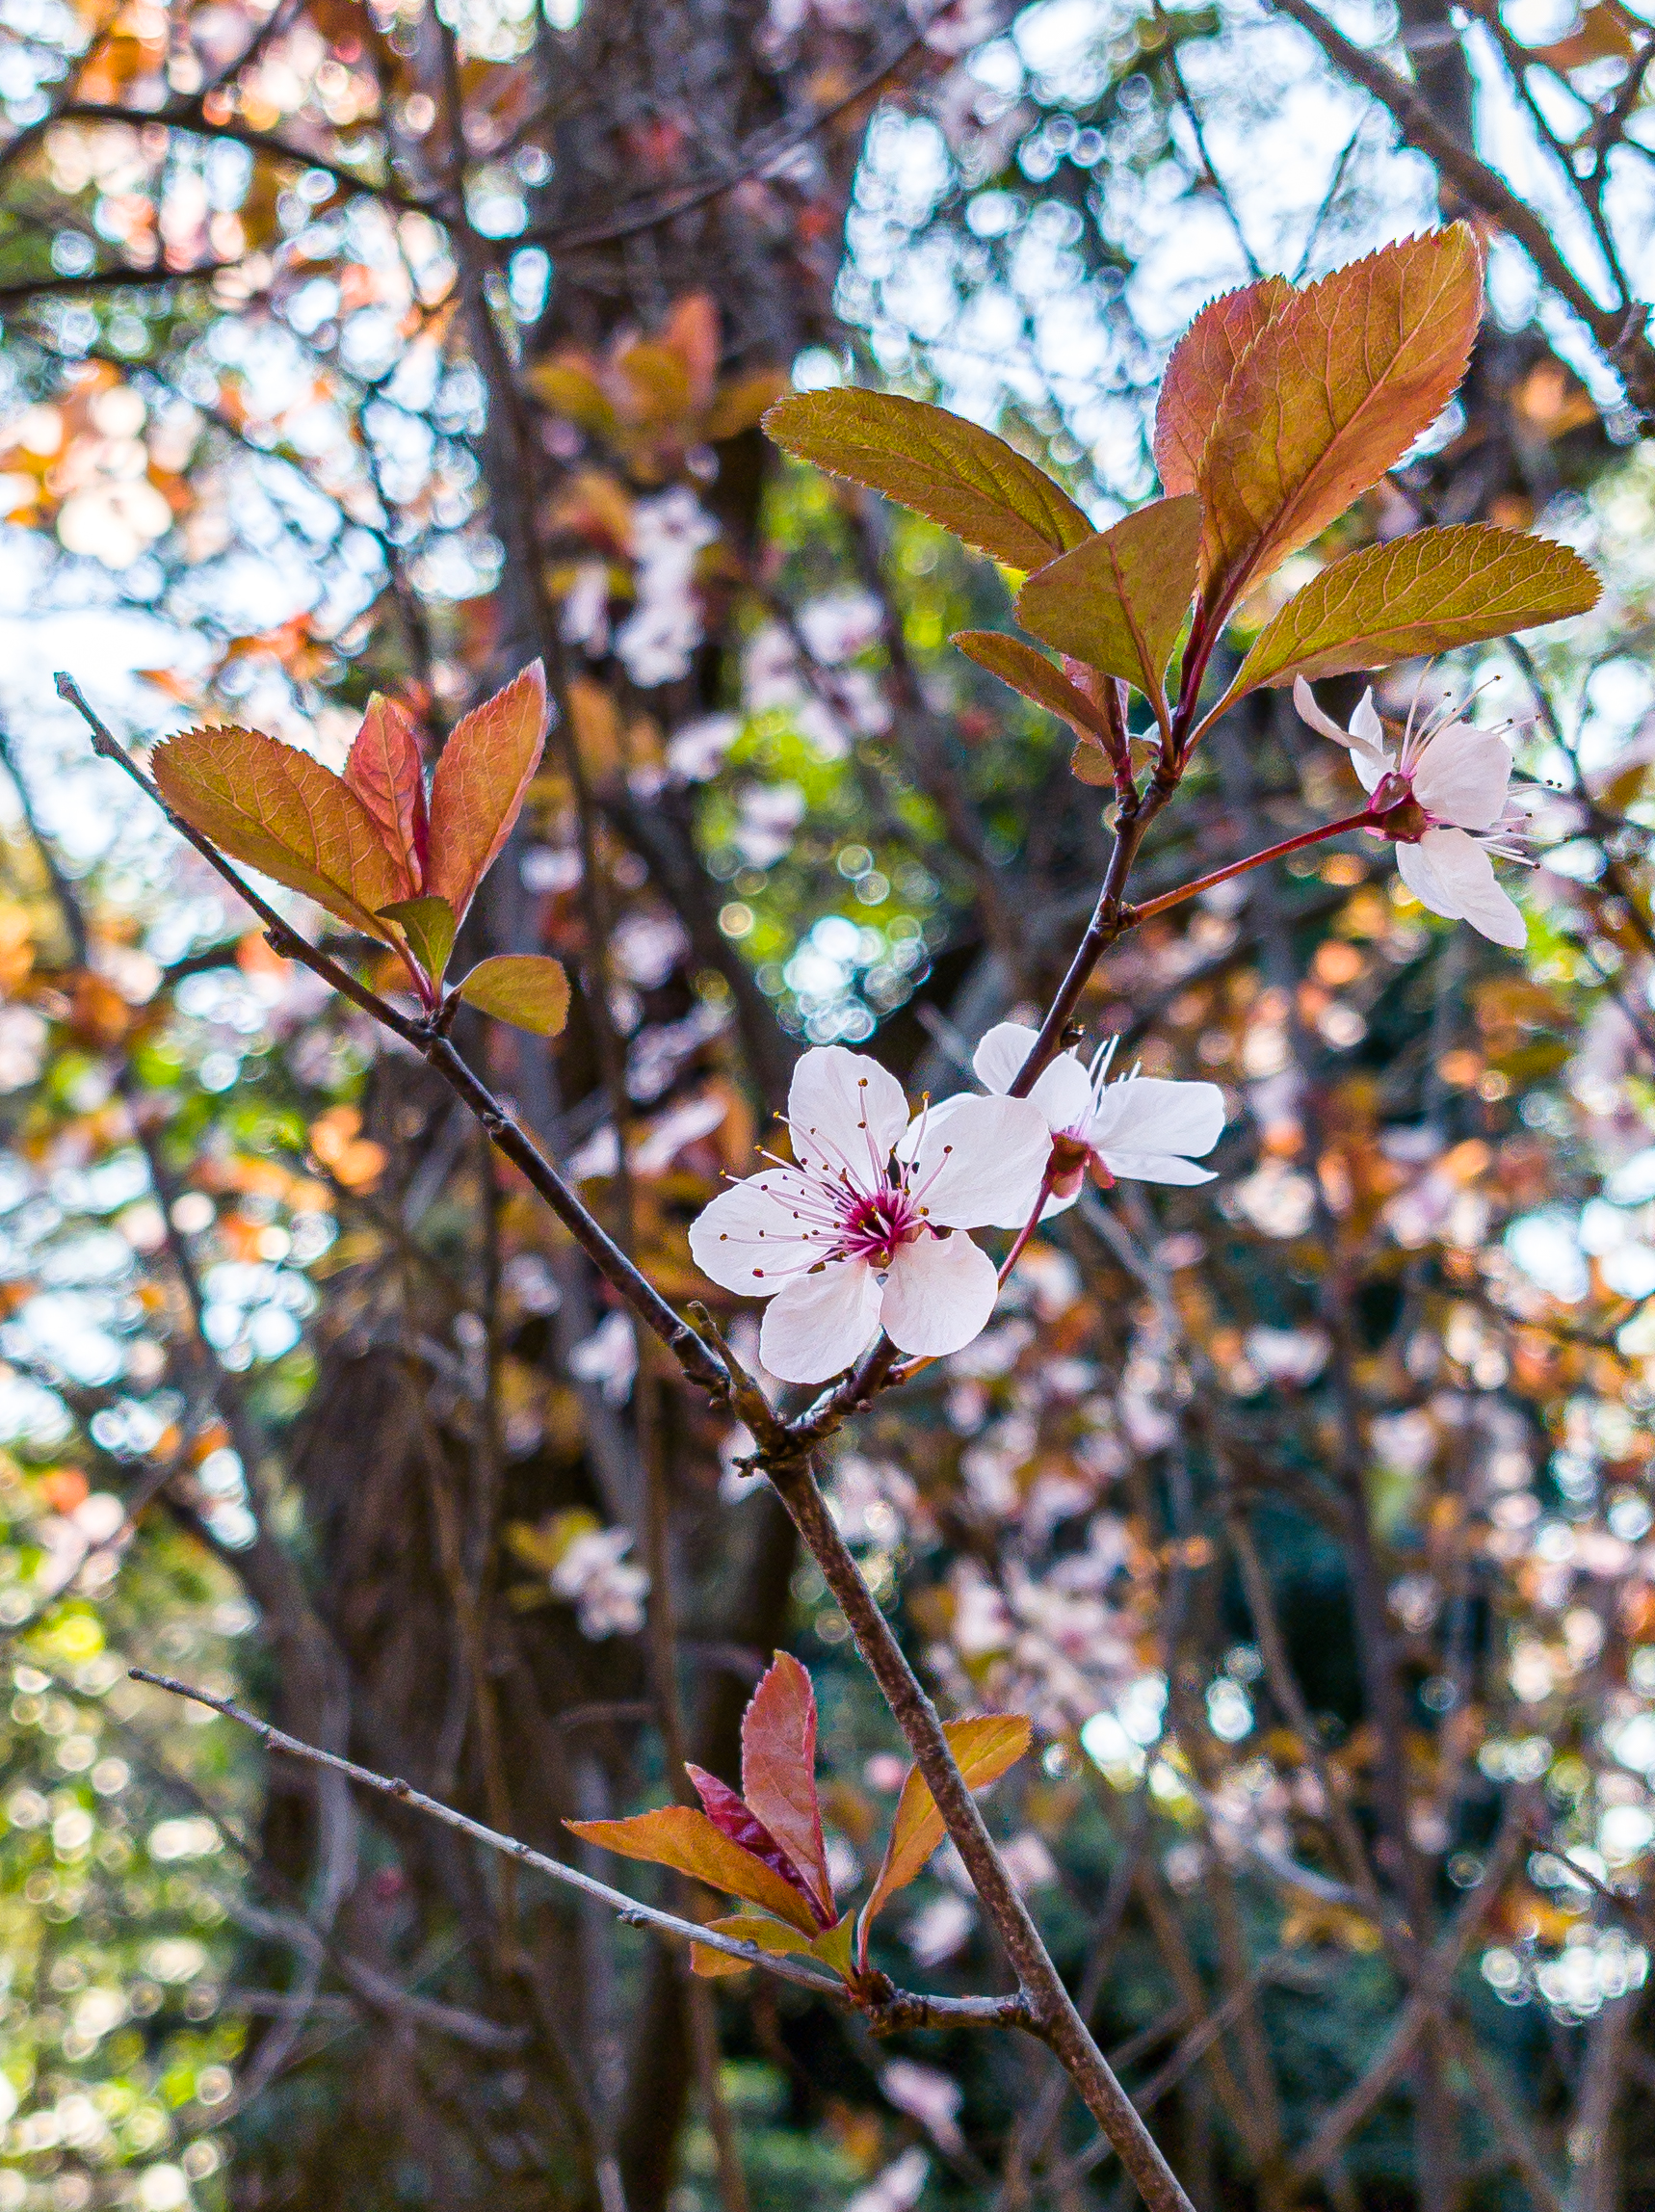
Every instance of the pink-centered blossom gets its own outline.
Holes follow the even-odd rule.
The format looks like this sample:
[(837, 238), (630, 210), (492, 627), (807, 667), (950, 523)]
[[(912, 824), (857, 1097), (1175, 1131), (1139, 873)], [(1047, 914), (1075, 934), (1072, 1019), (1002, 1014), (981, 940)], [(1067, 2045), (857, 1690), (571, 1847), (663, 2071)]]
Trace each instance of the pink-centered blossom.
[(1349, 750), (1357, 777), (1382, 818), (1373, 832), (1394, 840), (1399, 875), (1426, 908), (1449, 919), (1464, 919), (1488, 938), (1515, 949), (1526, 944), (1524, 916), (1495, 879), (1490, 856), (1524, 860), (1518, 841), (1526, 830), (1528, 817), (1509, 794), (1512, 754), (1497, 730), (1477, 728), (1444, 706), (1416, 725), (1417, 700), (1395, 755), (1390, 750), (1369, 689), (1345, 730), (1321, 709), (1303, 676), (1293, 688), (1297, 711), (1311, 727)]
[(691, 1228), (691, 1251), (701, 1271), (725, 1289), (768, 1300), (758, 1349), (765, 1367), (782, 1380), (814, 1383), (845, 1370), (881, 1328), (904, 1354), (936, 1357), (959, 1350), (980, 1333), (993, 1310), (998, 1285), (994, 1262), (961, 1231), (989, 1224), (1024, 1225), (1037, 1205), (1051, 1145), (1045, 1116), (1030, 1101), (997, 1098), (964, 1100), (945, 1117), (925, 1111), (912, 1119), (901, 1084), (875, 1061), (837, 1045), (806, 1051), (793, 1072), (787, 1119), (796, 1164), (777, 1161), (716, 1197)]
[[(1107, 1079), (1116, 1040), (1112, 1040), (1087, 1066), (1072, 1051), (1059, 1054), (1038, 1078), (1029, 1094), (1050, 1130), (1052, 1195), (1048, 1215), (1075, 1202), (1089, 1170), (1104, 1188), (1120, 1179), (1186, 1185), (1213, 1180), (1213, 1172), (1193, 1164), (1214, 1147), (1224, 1126), (1224, 1095), (1217, 1084), (1129, 1075), (1111, 1083)], [(973, 1069), (990, 1093), (1006, 1093), (1037, 1041), (1036, 1030), (1008, 1021), (986, 1032), (973, 1057)]]

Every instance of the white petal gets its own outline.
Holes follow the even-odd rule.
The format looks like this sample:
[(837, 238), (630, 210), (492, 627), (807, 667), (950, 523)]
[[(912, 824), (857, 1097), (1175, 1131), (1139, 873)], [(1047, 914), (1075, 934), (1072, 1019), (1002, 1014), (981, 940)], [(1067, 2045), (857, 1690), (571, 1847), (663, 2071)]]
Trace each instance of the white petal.
[(828, 1210), (825, 1195), (810, 1180), (786, 1169), (772, 1169), (724, 1190), (711, 1201), (690, 1228), (691, 1252), (701, 1272), (723, 1288), (761, 1298), (773, 1296), (792, 1274), (821, 1256), (828, 1240), (807, 1235)]
[(1038, 1040), (1038, 1032), (1022, 1024), (1003, 1022), (989, 1029), (979, 1043), (973, 1056), (973, 1069), (987, 1091), (1002, 1093), (1008, 1091)]
[(1321, 735), (1343, 746), (1350, 746), (1350, 734), (1338, 725), (1316, 701), (1312, 688), (1305, 677), (1300, 675), (1295, 678), (1293, 697), (1296, 709), (1301, 719)]
[(801, 1167), (818, 1167), (832, 1177), (847, 1170), (859, 1190), (872, 1190), (881, 1183), (892, 1149), (908, 1122), (908, 1103), (898, 1080), (872, 1059), (838, 1045), (805, 1051), (795, 1068), (789, 1092), (789, 1117), (795, 1156)]
[(1512, 764), (1511, 752), (1499, 735), (1456, 723), (1437, 733), (1425, 748), (1411, 776), (1413, 794), (1429, 814), (1463, 829), (1475, 830), (1489, 829), (1504, 811)]
[(1032, 1214), (1050, 1155), (1051, 1142), (1047, 1119), (1034, 1100), (994, 1097), (964, 1097), (941, 1124), (932, 1119), (917, 1146), (908, 1182), (929, 1221), (940, 1227), (1022, 1226)]
[(1111, 1146), (1100, 1152), (1104, 1165), (1116, 1179), (1139, 1180), (1170, 1185), (1192, 1185), (1215, 1179), (1214, 1172), (1197, 1167), (1190, 1159), (1176, 1154), (1116, 1148)]
[(1375, 706), (1373, 690), (1369, 686), (1353, 713), (1351, 725), (1351, 737), (1353, 747), (1362, 748), (1384, 756), (1386, 752), (1383, 725)]
[(993, 1310), (998, 1289), (996, 1270), (989, 1256), (960, 1233), (942, 1238), (924, 1235), (898, 1250), (888, 1274), (880, 1321), (900, 1349), (913, 1356), (938, 1356), (960, 1349), (980, 1333)]
[(1135, 1076), (1106, 1087), (1087, 1132), (1088, 1143), (1104, 1155), (1113, 1172), (1115, 1149), (1145, 1156), (1178, 1154), (1198, 1158), (1211, 1150), (1224, 1128), (1224, 1093), (1216, 1084)]
[(913, 1117), (893, 1149), (898, 1162), (912, 1163), (921, 1140), (928, 1130), (935, 1130), (949, 1120), (961, 1107), (975, 1098), (977, 1093), (959, 1092), (933, 1102), (928, 1102), (921, 1112)]
[(1085, 1066), (1071, 1053), (1063, 1053), (1042, 1072), (1028, 1094), (1042, 1112), (1052, 1131), (1078, 1129), (1090, 1112), (1091, 1101), (1091, 1080)]
[(1527, 943), (1527, 926), (1524, 917), (1498, 882), (1488, 853), (1480, 842), (1456, 828), (1429, 830), (1420, 842), (1440, 881), (1446, 884), (1458, 917), (1465, 919), (1491, 940), (1519, 950)]
[(1467, 844), (1471, 842), (1462, 831), (1448, 830), (1432, 830), (1417, 843), (1399, 842), (1395, 847), (1398, 870), (1405, 883), (1427, 908), (1448, 919), (1462, 919), (1462, 911), (1452, 884), (1439, 864), (1443, 854), (1427, 848), (1439, 848), (1442, 840), (1462, 837)]
[(764, 1366), (780, 1380), (803, 1383), (822, 1382), (850, 1366), (873, 1336), (880, 1318), (880, 1291), (877, 1277), (865, 1261), (832, 1261), (819, 1271), (791, 1279), (768, 1306), (760, 1331), (759, 1356)]
[(1522, 950), (1527, 944), (1528, 930), (1525, 915), (1496, 880), (1484, 894), (1466, 899), (1465, 917), (1479, 932), (1491, 940), (1514, 950)]
[(1372, 791), (1391, 765), (1384, 745), (1382, 725), (1373, 704), (1372, 689), (1366, 692), (1353, 716), (1350, 731), (1341, 727), (1320, 707), (1306, 679), (1300, 675), (1295, 679), (1294, 694), (1295, 706), (1303, 721), (1327, 738), (1350, 750), (1358, 778), (1367, 790)]

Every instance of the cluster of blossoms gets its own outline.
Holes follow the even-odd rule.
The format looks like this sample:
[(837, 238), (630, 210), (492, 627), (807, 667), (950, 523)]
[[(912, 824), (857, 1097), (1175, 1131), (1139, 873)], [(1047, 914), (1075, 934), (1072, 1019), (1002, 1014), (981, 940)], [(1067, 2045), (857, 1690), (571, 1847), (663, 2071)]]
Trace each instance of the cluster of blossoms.
[(1520, 911), (1496, 881), (1489, 855), (1523, 861), (1519, 841), (1527, 830), (1528, 816), (1509, 791), (1513, 758), (1499, 730), (1474, 727), (1446, 704), (1416, 724), (1417, 698), (1395, 753), (1391, 751), (1369, 688), (1345, 729), (1319, 707), (1308, 683), (1300, 676), (1295, 683), (1295, 706), (1307, 724), (1350, 750), (1357, 777), (1372, 799), (1376, 833), (1393, 839), (1401, 879), (1425, 907), (1447, 919), (1464, 919), (1491, 940), (1519, 950), (1526, 943), (1526, 925)]
[(703, 1273), (725, 1289), (768, 1300), (759, 1355), (771, 1374), (794, 1382), (821, 1382), (850, 1366), (879, 1329), (906, 1356), (934, 1358), (959, 1351), (980, 1334), (995, 1306), (1001, 1277), (992, 1261), (964, 1232), (985, 1226), (1022, 1231), (1077, 1197), (1088, 1167), (1106, 1188), (1117, 1175), (1172, 1183), (1207, 1179), (1191, 1162), (1215, 1145), (1224, 1119), (1218, 1087), (1138, 1077), (1106, 1084), (1107, 1050), (1090, 1072), (1072, 1053), (1060, 1054), (1023, 1099), (1006, 1094), (1036, 1040), (1036, 1032), (1004, 1023), (985, 1037), (973, 1066), (991, 1095), (955, 1097), (914, 1115), (897, 1079), (873, 1060), (836, 1045), (809, 1050), (794, 1071), (786, 1120), (795, 1152), (715, 1198), (691, 1228), (691, 1251)]

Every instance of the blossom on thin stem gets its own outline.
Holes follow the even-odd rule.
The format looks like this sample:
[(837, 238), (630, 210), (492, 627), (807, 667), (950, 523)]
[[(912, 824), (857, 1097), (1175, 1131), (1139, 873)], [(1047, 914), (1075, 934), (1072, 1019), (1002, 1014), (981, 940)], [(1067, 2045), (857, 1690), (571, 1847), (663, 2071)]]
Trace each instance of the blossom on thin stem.
[(1518, 949), (1528, 935), (1523, 915), (1495, 879), (1490, 855), (1526, 862), (1518, 842), (1527, 830), (1527, 816), (1508, 793), (1513, 761), (1498, 730), (1478, 728), (1463, 721), (1446, 704), (1416, 725), (1417, 698), (1395, 755), (1390, 750), (1369, 688), (1345, 730), (1320, 708), (1302, 676), (1294, 686), (1295, 706), (1305, 723), (1350, 751), (1356, 776), (1373, 800), (1373, 833), (1394, 840), (1400, 877), (1425, 907), (1448, 919), (1465, 919), (1491, 940)]
[[(1105, 1189), (1118, 1179), (1192, 1185), (1213, 1179), (1213, 1172), (1193, 1164), (1214, 1147), (1224, 1125), (1224, 1096), (1218, 1085), (1128, 1074), (1111, 1084), (1107, 1079), (1117, 1040), (1112, 1039), (1095, 1055), (1090, 1067), (1073, 1052), (1062, 1052), (1036, 1081), (1029, 1094), (1050, 1132), (1049, 1178), (1052, 1197), (1044, 1213), (1058, 1212), (1076, 1201), (1088, 1172)], [(1037, 1031), (1010, 1021), (989, 1029), (973, 1054), (973, 1068), (990, 1094), (1008, 1092), (1037, 1040)], [(1005, 1220), (999, 1225), (1022, 1227), (1023, 1222)]]
[(1022, 1225), (1036, 1209), (1051, 1147), (1045, 1117), (1031, 1101), (1007, 1098), (967, 1099), (946, 1116), (925, 1110), (911, 1119), (902, 1085), (875, 1061), (837, 1045), (806, 1051), (793, 1073), (787, 1118), (795, 1164), (778, 1161), (715, 1198), (690, 1229), (691, 1251), (703, 1273), (725, 1289), (769, 1300), (758, 1345), (764, 1367), (786, 1382), (820, 1382), (849, 1367), (880, 1328), (905, 1355), (936, 1357), (961, 1349), (986, 1326), (999, 1288), (993, 1261), (960, 1231), (983, 1225)]

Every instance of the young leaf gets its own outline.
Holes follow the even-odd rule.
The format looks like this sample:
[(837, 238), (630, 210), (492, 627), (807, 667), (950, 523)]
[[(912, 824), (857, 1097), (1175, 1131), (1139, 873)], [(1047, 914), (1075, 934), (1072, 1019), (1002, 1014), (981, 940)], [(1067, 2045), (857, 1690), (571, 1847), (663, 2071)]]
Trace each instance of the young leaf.
[(472, 969), (457, 987), (460, 998), (486, 1014), (536, 1035), (549, 1037), (560, 1033), (567, 1018), (570, 995), (566, 974), (560, 962), (546, 956), (506, 956), (487, 958)]
[(1215, 300), (1200, 311), (1173, 351), (1165, 373), (1156, 410), (1153, 450), (1165, 493), (1171, 496), (1195, 489), (1201, 455), (1221, 403), (1240, 359), (1273, 317), (1295, 296), (1287, 279), (1273, 276)]
[(398, 869), (370, 812), (344, 781), (308, 754), (254, 731), (232, 727), (191, 730), (159, 745), (150, 756), (150, 770), (167, 805), (229, 856), (314, 900), (355, 930), (390, 943), (393, 934), (377, 913), (399, 895)]
[(384, 841), (401, 872), (400, 900), (415, 898), (424, 889), (429, 830), (421, 753), (414, 725), (404, 707), (377, 693), (370, 698), (364, 718), (346, 762), (343, 778), (379, 824)]
[(1428, 529), (1351, 555), (1323, 570), (1268, 623), (1246, 657), (1229, 696), (1231, 701), (1261, 685), (1281, 685), (1299, 674), (1314, 679), (1439, 652), (1587, 612), (1601, 592), (1593, 570), (1571, 549), (1547, 540), (1484, 523)]
[(821, 1822), (815, 1774), (817, 1711), (809, 1674), (792, 1655), (778, 1651), (749, 1704), (742, 1723), (742, 1785), (747, 1806), (777, 1841), (815, 1900), (826, 1925), (833, 1920), (835, 1909)]
[[(918, 1768), (910, 1770), (903, 1787), (886, 1850), (874, 1887), (858, 1919), (858, 1943), (863, 1952), (874, 1918), (892, 1895), (916, 1878), (944, 1836), (945, 1823)], [(991, 1715), (948, 1724), (943, 1730), (965, 1782), (974, 1790), (986, 1786), (1006, 1772), (1028, 1748), (1032, 1730), (1027, 1717)]]
[(1077, 505), (1038, 467), (990, 432), (930, 405), (894, 395), (843, 388), (785, 395), (762, 418), (767, 434), (787, 452), (920, 513), (976, 549), (1015, 569), (1036, 569), (1092, 535), (1092, 527)]
[(1097, 744), (1083, 738), (1072, 749), (1069, 765), (1071, 774), (1084, 785), (1090, 788), (1108, 788), (1115, 782), (1115, 771), (1109, 758)]
[(1124, 678), (1155, 701), (1162, 698), (1162, 679), (1195, 591), (1202, 521), (1200, 502), (1191, 493), (1150, 503), (1030, 577), (1016, 598), (1017, 619), (1038, 637), (1106, 674)]
[(1203, 452), (1197, 481), (1208, 517), (1202, 551), (1207, 603), (1222, 610), (1321, 531), (1389, 468), (1445, 407), (1465, 370), (1481, 309), (1481, 274), (1476, 243), (1464, 224), (1382, 249), (1296, 295), (1267, 324), (1236, 366)]
[(816, 1921), (803, 1895), (768, 1865), (726, 1836), (703, 1811), (674, 1804), (622, 1820), (565, 1821), (570, 1832), (630, 1858), (667, 1866), (775, 1914), (812, 1940), (817, 1933)]
[(1025, 642), (1004, 633), (969, 630), (953, 634), (949, 642), (1019, 694), (1065, 722), (1080, 737), (1093, 744), (1107, 733), (1107, 724), (1099, 706), (1046, 658)]
[(460, 720), (449, 737), (434, 770), (431, 799), (430, 851), (426, 888), (447, 899), (459, 920), (462, 919), (481, 881), (498, 854), (516, 818), (526, 789), (539, 762), (546, 730), (547, 707), (543, 669), (538, 660), (493, 697)]
[(848, 1913), (818, 1936), (809, 1947), (811, 1955), (829, 1966), (848, 1980), (853, 1972), (853, 1946), (855, 1925), (854, 1917)]
[[(799, 1932), (776, 1921), (754, 1914), (741, 1914), (715, 1919), (705, 1925), (722, 1935), (751, 1943), (772, 1956), (812, 1955), (816, 1947)], [(749, 1971), (749, 1963), (708, 1946), (691, 1944), (691, 1965), (696, 1974), (711, 1979)]]
[[(809, 1902), (813, 1903), (808, 1883), (779, 1841), (734, 1790), (718, 1778), (692, 1762), (686, 1762), (686, 1770), (709, 1818), (724, 1834), (762, 1860), (799, 1891)], [(830, 1909), (825, 1914), (813, 1906), (817, 1921), (824, 1924), (832, 1917)]]
[(433, 985), (440, 987), (456, 933), (455, 915), (446, 900), (433, 896), (422, 896), (397, 901), (380, 910), (381, 917), (394, 920), (401, 926), (413, 956)]

